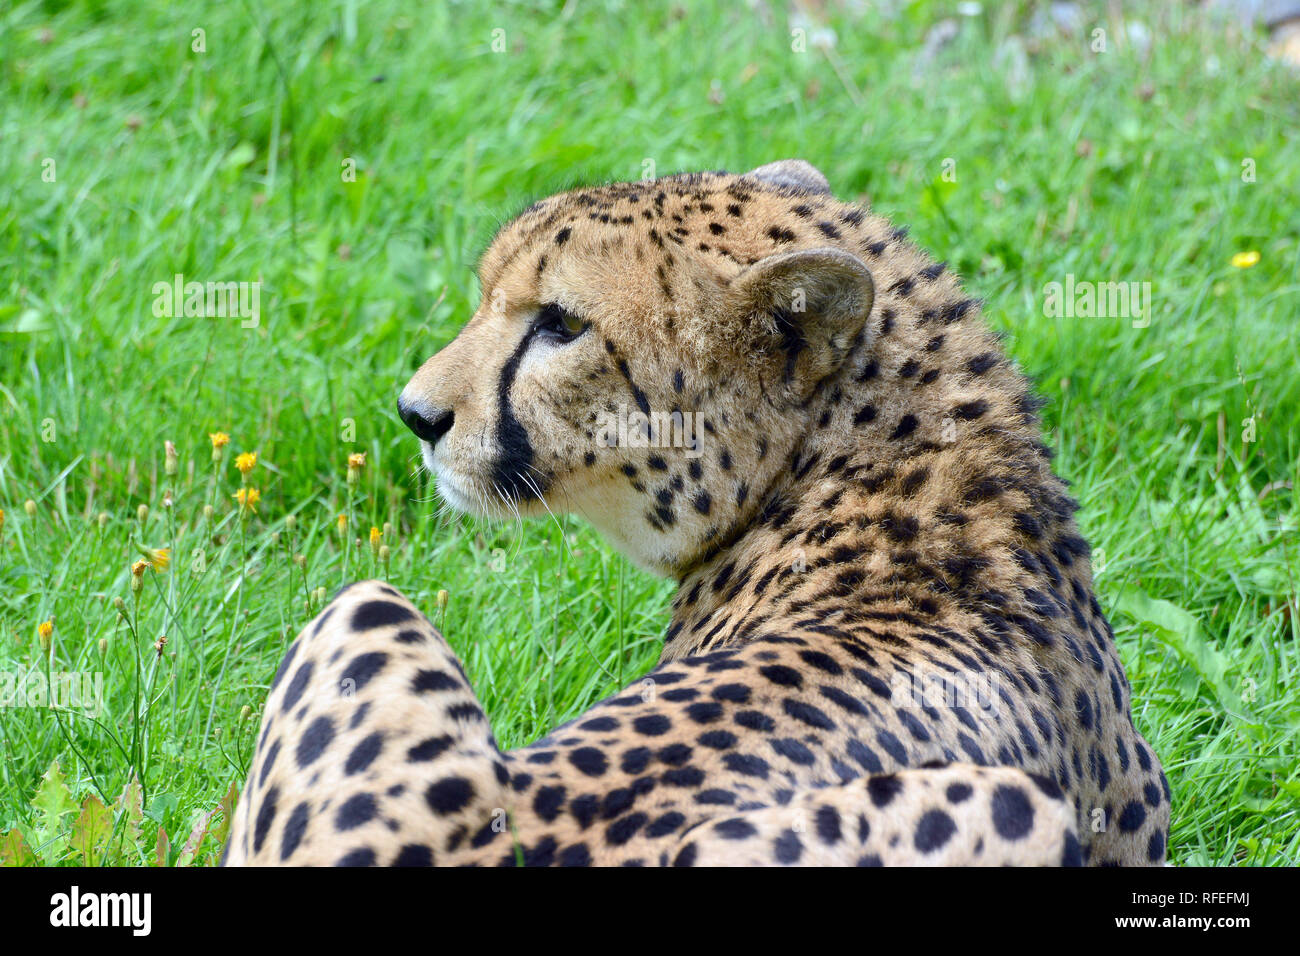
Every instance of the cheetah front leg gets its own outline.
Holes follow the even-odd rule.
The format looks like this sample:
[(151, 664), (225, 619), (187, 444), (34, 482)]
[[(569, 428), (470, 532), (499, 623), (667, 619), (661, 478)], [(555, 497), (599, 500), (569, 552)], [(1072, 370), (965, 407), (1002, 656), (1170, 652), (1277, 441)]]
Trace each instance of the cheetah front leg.
[(660, 860), (668, 865), (744, 866), (792, 865), (1025, 866), (1083, 865), (1073, 809), (1054, 782), (1013, 768), (957, 764), (868, 776), (838, 786), (802, 791), (785, 806), (763, 808), (707, 821), (687, 832)]
[(459, 850), (496, 835), (506, 823), (503, 796), (507, 770), (484, 713), (454, 653), (431, 623), (391, 586), (373, 580), (347, 587), (305, 628), (287, 652), (268, 696), (256, 752), (233, 822), (225, 865), (428, 865), (445, 862)]

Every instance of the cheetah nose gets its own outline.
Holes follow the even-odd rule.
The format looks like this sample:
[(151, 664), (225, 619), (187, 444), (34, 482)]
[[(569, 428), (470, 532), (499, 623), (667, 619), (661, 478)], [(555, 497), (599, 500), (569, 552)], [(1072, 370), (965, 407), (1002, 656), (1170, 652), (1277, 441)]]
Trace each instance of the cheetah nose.
[(400, 418), (407, 427), (419, 438), (433, 445), (452, 427), (454, 413), (450, 410), (426, 410), (406, 400), (404, 396), (399, 396), (397, 405)]

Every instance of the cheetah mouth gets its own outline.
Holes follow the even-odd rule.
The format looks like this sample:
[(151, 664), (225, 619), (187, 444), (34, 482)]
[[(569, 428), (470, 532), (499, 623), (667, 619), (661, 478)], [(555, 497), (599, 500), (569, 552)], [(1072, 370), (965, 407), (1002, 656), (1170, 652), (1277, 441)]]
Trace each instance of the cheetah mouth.
[(422, 441), (422, 456), (425, 467), (434, 478), (438, 495), (453, 509), (465, 514), (492, 519), (514, 518), (520, 516), (531, 516), (534, 495), (512, 497), (513, 487), (502, 488), (498, 482), (491, 482), (490, 487), (483, 482), (462, 474), (439, 460), (433, 447)]
[(466, 514), (483, 515), (482, 495), (472, 493), (465, 487), (467, 483), (454, 474), (451, 469), (442, 464), (437, 458), (434, 444), (421, 440), (421, 455), (425, 468), (434, 479), (438, 495), (455, 510)]
[(435, 473), (435, 482), (438, 495), (448, 504), (456, 510), (463, 513), (479, 515), (484, 513), (482, 506), (475, 503), (475, 497), (462, 490), (451, 476), (445, 473)]

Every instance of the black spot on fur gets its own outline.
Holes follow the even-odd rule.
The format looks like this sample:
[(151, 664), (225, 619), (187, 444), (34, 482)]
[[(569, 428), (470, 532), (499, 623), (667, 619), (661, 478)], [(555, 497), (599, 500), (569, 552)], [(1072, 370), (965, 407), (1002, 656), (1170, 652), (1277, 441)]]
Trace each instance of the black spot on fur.
[(419, 844), (408, 844), (403, 846), (392, 865), (396, 867), (431, 867), (433, 863), (433, 855), (430, 847)]
[(334, 724), (328, 717), (320, 716), (308, 727), (299, 740), (296, 752), (296, 759), (299, 769), (304, 768), (314, 762), (329, 745), (333, 741), (335, 734)]
[(305, 802), (301, 802), (294, 809), (285, 825), (282, 838), (280, 858), (282, 862), (288, 860), (298, 848), (310, 818), (310, 806)]
[(943, 847), (956, 832), (956, 825), (950, 816), (944, 811), (935, 809), (926, 812), (918, 823), (914, 836), (914, 847), (922, 853), (935, 852)]
[(604, 753), (595, 747), (581, 747), (573, 751), (569, 757), (570, 763), (583, 774), (593, 777), (598, 777), (605, 773), (608, 767), (608, 762)]
[(308, 659), (297, 671), (286, 690), (282, 705), (284, 710), (290, 710), (296, 705), (304, 692), (314, 672), (314, 662)]
[(1022, 790), (1016, 787), (1002, 785), (995, 789), (991, 802), (993, 823), (998, 834), (1004, 839), (1013, 841), (1024, 838), (1033, 828), (1034, 812), (1030, 802)]
[(898, 440), (906, 437), (912, 434), (918, 426), (919, 422), (916, 416), (912, 414), (906, 414), (900, 420), (898, 424), (889, 437), (893, 440)]
[(455, 690), (462, 687), (461, 682), (454, 676), (442, 671), (431, 669), (426, 669), (418, 671), (412, 682), (412, 690), (417, 693)]
[(896, 775), (888, 774), (871, 776), (866, 787), (872, 803), (876, 808), (883, 808), (889, 805), (902, 790), (903, 785)]
[(255, 823), (253, 837), (253, 847), (254, 853), (260, 852), (275, 817), (279, 793), (278, 788), (273, 787), (263, 796), (261, 805)]
[(356, 631), (364, 631), (386, 626), (404, 623), (411, 620), (416, 616), (408, 607), (391, 601), (371, 600), (358, 605), (354, 610), (351, 622), (351, 628)]
[(1134, 832), (1140, 828), (1147, 818), (1146, 810), (1139, 801), (1131, 801), (1122, 808), (1119, 817), (1119, 825), (1122, 832), (1129, 833)]
[(368, 867), (377, 865), (374, 851), (368, 848), (358, 848), (351, 851), (339, 859), (334, 865), (338, 867)]
[(472, 784), (462, 776), (451, 776), (431, 784), (426, 791), (425, 800), (435, 814), (444, 815), (455, 813), (468, 805), (474, 794)]
[(342, 831), (354, 829), (367, 823), (373, 819), (377, 812), (377, 803), (371, 794), (363, 792), (354, 795), (340, 805), (335, 818), (335, 826), (337, 830)]
[(424, 762), (432, 760), (449, 749), (455, 742), (449, 734), (436, 737), (430, 737), (408, 748), (406, 758), (408, 762)]
[(381, 652), (369, 652), (353, 658), (344, 668), (339, 685), (352, 692), (358, 691), (366, 685), (373, 676), (383, 669), (388, 660), (388, 654)]
[(367, 769), (383, 748), (384, 735), (380, 732), (376, 732), (369, 735), (354, 747), (345, 763), (344, 770), (345, 775), (353, 775)]

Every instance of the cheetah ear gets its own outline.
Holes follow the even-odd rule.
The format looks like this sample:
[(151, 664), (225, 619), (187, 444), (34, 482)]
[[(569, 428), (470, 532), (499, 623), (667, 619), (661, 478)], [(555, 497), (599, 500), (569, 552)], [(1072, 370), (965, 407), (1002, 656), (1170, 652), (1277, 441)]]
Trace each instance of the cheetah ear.
[(747, 328), (758, 331), (754, 345), (760, 353), (779, 353), (782, 357), (782, 376), (786, 385), (802, 393), (838, 369), (863, 334), (874, 300), (874, 281), (865, 263), (852, 253), (831, 246), (771, 255), (749, 267), (732, 281), (729, 292), (734, 314), (748, 318)]
[(788, 159), (765, 164), (744, 175), (781, 187), (792, 187), (810, 193), (830, 196), (831, 190), (827, 178), (818, 170), (806, 161), (798, 159)]

